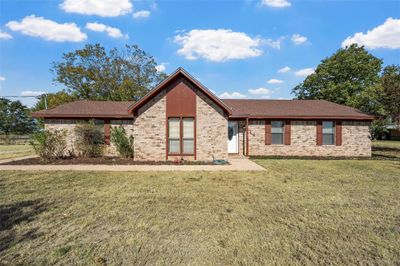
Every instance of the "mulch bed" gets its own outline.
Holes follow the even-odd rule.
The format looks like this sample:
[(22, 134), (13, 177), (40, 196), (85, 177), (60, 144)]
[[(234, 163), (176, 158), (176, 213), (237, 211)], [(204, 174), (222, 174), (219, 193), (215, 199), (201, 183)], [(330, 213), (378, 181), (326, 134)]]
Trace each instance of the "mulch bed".
[(3, 165), (75, 165), (79, 164), (98, 165), (214, 165), (214, 162), (194, 161), (177, 161), (179, 162), (171, 161), (135, 161), (131, 158), (108, 157), (90, 158), (81, 158), (73, 157), (58, 159), (53, 159), (47, 160), (37, 157), (33, 158), (11, 161), (12, 162), (3, 163)]

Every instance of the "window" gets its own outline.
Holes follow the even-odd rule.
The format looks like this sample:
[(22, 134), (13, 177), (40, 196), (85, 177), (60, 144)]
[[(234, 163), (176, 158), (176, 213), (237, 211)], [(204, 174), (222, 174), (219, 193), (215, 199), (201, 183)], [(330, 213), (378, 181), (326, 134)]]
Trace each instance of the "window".
[(332, 121), (323, 121), (322, 126), (322, 144), (325, 145), (334, 145), (335, 143), (335, 123)]
[(272, 138), (271, 143), (274, 144), (283, 144), (284, 134), (284, 125), (283, 121), (272, 121), (271, 124), (271, 132)]
[(189, 155), (194, 154), (194, 118), (168, 118), (168, 153), (170, 154)]
[(183, 118), (183, 153), (186, 154), (194, 154), (194, 119), (192, 118)]
[(168, 126), (169, 130), (168, 134), (169, 138), (169, 153), (172, 154), (180, 154), (180, 119), (178, 118), (170, 118), (168, 121), (169, 125)]

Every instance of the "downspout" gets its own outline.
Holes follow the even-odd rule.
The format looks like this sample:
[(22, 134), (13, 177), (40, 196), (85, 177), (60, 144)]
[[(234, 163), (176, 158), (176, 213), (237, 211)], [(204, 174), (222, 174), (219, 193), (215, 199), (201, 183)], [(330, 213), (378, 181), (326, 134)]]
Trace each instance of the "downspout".
[(249, 119), (250, 118), (246, 117), (246, 156), (249, 156)]

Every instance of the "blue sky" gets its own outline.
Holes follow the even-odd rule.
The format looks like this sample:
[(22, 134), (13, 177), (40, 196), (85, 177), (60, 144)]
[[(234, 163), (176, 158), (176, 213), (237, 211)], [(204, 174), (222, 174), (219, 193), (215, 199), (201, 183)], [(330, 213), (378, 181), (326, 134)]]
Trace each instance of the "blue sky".
[[(52, 83), (53, 75), (50, 71), (51, 63), (60, 59), (63, 53), (81, 48), (87, 43), (100, 43), (108, 49), (126, 44), (137, 44), (157, 60), (160, 70), (170, 73), (181, 65), (219, 96), (238, 98), (292, 98), (291, 89), (312, 72), (322, 59), (329, 56), (342, 46), (354, 42), (365, 45), (372, 54), (384, 60), (384, 64), (400, 64), (400, 1), (298, 1), (292, 0), (196, 1), (70, 0), (39, 1), (1, 0), (0, 5), (0, 95), (34, 95), (40, 92), (56, 92), (64, 87)], [(24, 103), (32, 106), (34, 99), (22, 98)]]

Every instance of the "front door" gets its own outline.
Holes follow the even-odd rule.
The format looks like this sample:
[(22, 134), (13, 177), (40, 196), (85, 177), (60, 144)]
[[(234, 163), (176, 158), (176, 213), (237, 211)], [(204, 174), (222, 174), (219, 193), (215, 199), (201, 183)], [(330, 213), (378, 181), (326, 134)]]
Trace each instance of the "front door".
[(238, 121), (229, 121), (228, 124), (228, 153), (236, 153), (240, 152), (238, 150)]

